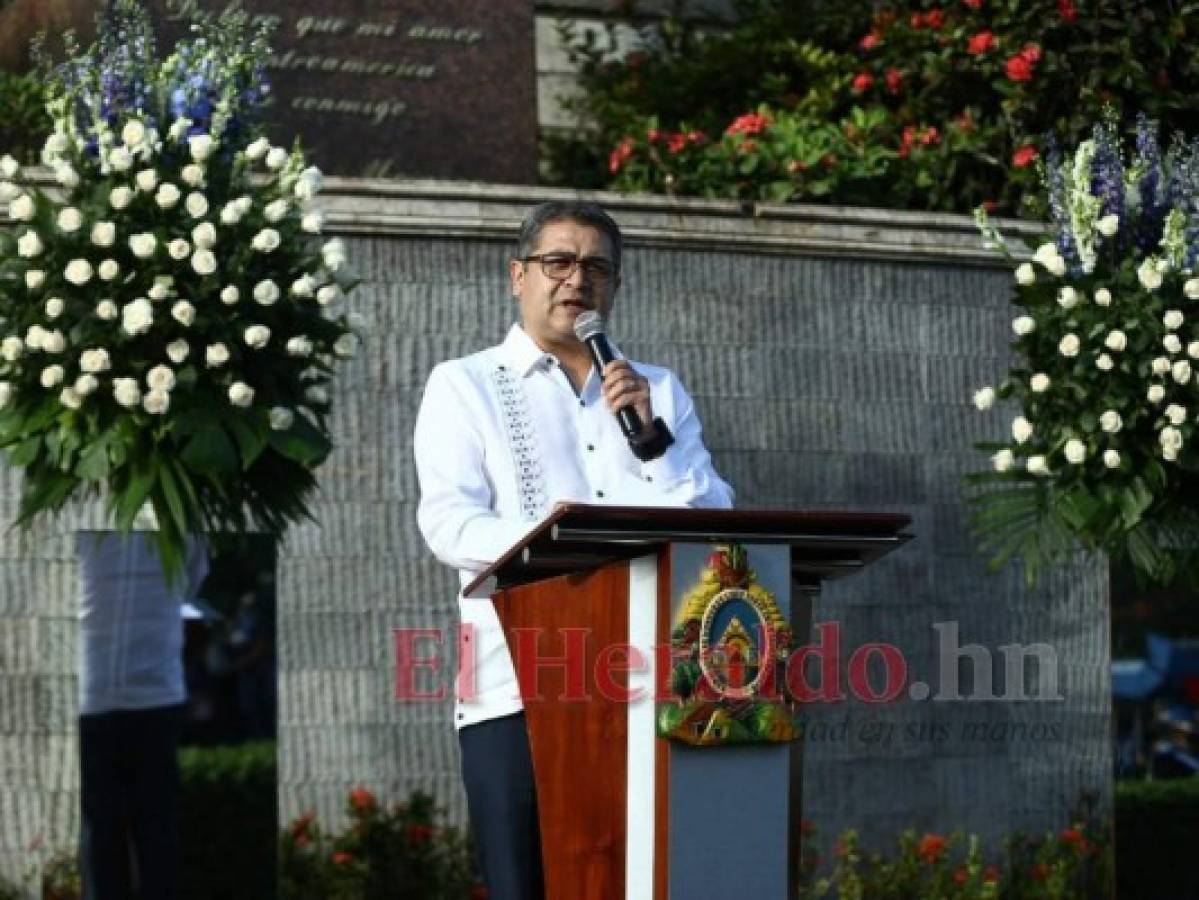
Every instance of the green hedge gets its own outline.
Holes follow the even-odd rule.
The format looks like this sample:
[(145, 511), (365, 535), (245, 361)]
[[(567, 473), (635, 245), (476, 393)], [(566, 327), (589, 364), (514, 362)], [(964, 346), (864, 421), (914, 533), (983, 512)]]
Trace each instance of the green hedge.
[(182, 791), (182, 900), (273, 900), (277, 894), (277, 850), (278, 840), (276, 743), (262, 742), (230, 747), (186, 748), (180, 752)]
[(1119, 900), (1182, 900), (1199, 898), (1199, 869), (1192, 858), (1199, 835), (1199, 777), (1159, 781), (1118, 781), (1115, 795), (1116, 845), (1116, 878)]

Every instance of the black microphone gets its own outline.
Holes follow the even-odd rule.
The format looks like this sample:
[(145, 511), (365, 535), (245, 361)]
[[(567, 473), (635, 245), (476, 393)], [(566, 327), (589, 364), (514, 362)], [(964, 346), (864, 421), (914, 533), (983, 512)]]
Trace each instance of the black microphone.
[[(601, 378), (605, 366), (617, 358), (604, 332), (604, 323), (598, 312), (586, 311), (576, 317), (574, 327), (575, 336), (587, 346)], [(632, 443), (642, 432), (643, 424), (636, 410), (631, 405), (617, 409), (616, 414), (623, 434)]]

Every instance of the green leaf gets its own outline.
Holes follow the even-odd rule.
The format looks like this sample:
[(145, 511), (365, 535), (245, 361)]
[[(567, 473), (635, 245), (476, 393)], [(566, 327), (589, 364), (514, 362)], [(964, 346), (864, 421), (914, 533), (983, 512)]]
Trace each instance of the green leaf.
[(83, 451), (75, 468), (75, 474), (82, 479), (93, 481), (102, 481), (107, 478), (110, 468), (108, 440), (102, 439), (95, 442)]
[(291, 428), (286, 431), (273, 431), (270, 436), (270, 445), (283, 456), (309, 468), (317, 467), (328, 455), (332, 448), (331, 443), (326, 435), (320, 431), (302, 414), (297, 414)]
[(223, 428), (218, 425), (208, 425), (194, 433), (180, 455), (181, 460), (194, 471), (222, 475), (237, 473), (239, 466), (239, 460), (236, 447)]
[(33, 463), (42, 447), (43, 439), (39, 434), (20, 442), (9, 454), (9, 463), (14, 467), (25, 467)]
[(113, 504), (117, 527), (123, 530), (131, 528), (136, 515), (148, 497), (158, 478), (158, 467), (156, 461), (152, 458), (146, 461), (145, 467), (134, 466), (128, 484), (118, 489)]
[(230, 415), (224, 423), (232, 434), (240, 453), (243, 470), (248, 470), (270, 443), (270, 435), (264, 426), (256, 426), (245, 418), (238, 415)]

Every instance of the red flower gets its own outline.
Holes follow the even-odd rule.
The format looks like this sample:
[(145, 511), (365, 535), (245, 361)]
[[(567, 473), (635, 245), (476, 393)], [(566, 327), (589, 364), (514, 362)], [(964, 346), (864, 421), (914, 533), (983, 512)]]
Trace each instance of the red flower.
[(1040, 46), (1034, 43), (1027, 43), (1022, 49), (1019, 54), (1028, 61), (1030, 65), (1034, 65), (1039, 62), (1042, 57), (1042, 52)]
[(1085, 838), (1080, 830), (1076, 828), (1067, 828), (1062, 831), (1060, 837), (1061, 842), (1065, 844), (1081, 845), (1085, 842)]
[(755, 113), (746, 113), (735, 119), (726, 129), (725, 135), (741, 134), (748, 135), (761, 134), (771, 123), (771, 119), (767, 116)]
[(1057, 6), (1059, 14), (1064, 22), (1071, 23), (1075, 22), (1077, 18), (1077, 11), (1072, 0), (1058, 0)]
[(963, 110), (953, 121), (954, 126), (960, 131), (964, 133), (968, 133), (975, 130), (976, 125), (969, 110)]
[(1012, 157), (1012, 163), (1015, 168), (1024, 168), (1028, 166), (1039, 157), (1039, 153), (1036, 147), (1031, 144), (1025, 144), (1015, 150)]
[(1009, 80), (1016, 82), (1025, 82), (1031, 80), (1033, 73), (1033, 65), (1020, 53), (1009, 58), (1005, 64), (1005, 72)]
[(920, 134), (920, 142), (922, 146), (933, 146), (938, 145), (941, 141), (941, 137), (938, 130), (935, 126), (929, 126)]
[(703, 132), (696, 130), (692, 130), (686, 133), (686, 137), (689, 142), (697, 144), (706, 140), (706, 136)]
[(913, 13), (910, 17), (910, 26), (914, 29), (920, 29), (924, 26), (925, 16), (921, 13)]
[(994, 865), (990, 865), (984, 868), (982, 877), (985, 884), (994, 884), (998, 883), (1000, 876), (999, 870)]
[(874, 77), (870, 74), (865, 72), (861, 72), (854, 77), (851, 87), (853, 93), (860, 94), (871, 88), (874, 82)]
[(686, 148), (688, 142), (687, 135), (682, 133), (671, 133), (667, 139), (667, 151), (672, 154), (677, 154)]
[(944, 23), (944, 16), (943, 11), (939, 8), (934, 8), (926, 14), (924, 19), (926, 26), (934, 30), (938, 30), (942, 28)]
[(892, 94), (898, 94), (902, 86), (903, 72), (897, 68), (892, 67), (887, 69), (885, 75), (885, 83), (888, 91)]
[(349, 797), (349, 801), (350, 805), (355, 812), (362, 813), (366, 813), (371, 811), (378, 805), (375, 797), (368, 789), (361, 787), (357, 787), (350, 792)]
[(416, 843), (427, 843), (434, 834), (434, 830), (430, 825), (419, 823), (414, 823), (407, 826), (406, 833), (409, 839)]
[(968, 871), (964, 866), (960, 866), (954, 871), (953, 880), (957, 885), (964, 885), (968, 879), (969, 875)]
[(859, 42), (859, 46), (862, 51), (868, 52), (876, 47), (881, 41), (881, 35), (877, 30), (872, 31), (863, 36)]
[(996, 45), (996, 41), (992, 32), (987, 29), (971, 36), (968, 41), (967, 50), (971, 55), (980, 55), (994, 49)]
[(987, 199), (982, 201), (981, 205), (988, 214), (993, 213), (997, 207), (997, 203), (993, 200)]
[(617, 147), (613, 149), (609, 157), (609, 169), (611, 174), (616, 174), (634, 154), (634, 143), (631, 137), (626, 137)]
[(353, 861), (353, 857), (350, 853), (343, 851), (339, 851), (332, 854), (331, 860), (334, 864), (339, 865), (347, 864)]
[(983, 4), (983, 0), (963, 0), (963, 4), (968, 7), (972, 9), (977, 10), (981, 9)]
[(309, 833), (309, 829), (315, 820), (315, 811), (309, 810), (291, 824), (290, 830), (291, 836), (296, 843), (302, 845), (308, 843)]
[(946, 849), (947, 843), (946, 839), (942, 836), (934, 834), (926, 834), (920, 840), (917, 850), (917, 855), (929, 865), (935, 864), (943, 855)]
[(646, 136), (648, 141), (651, 143), (655, 143), (662, 139), (663, 133), (658, 129), (652, 128), (647, 130)]
[(912, 143), (916, 135), (916, 130), (915, 126), (909, 125), (904, 127), (901, 138), (898, 154), (901, 158), (907, 158), (910, 154)]

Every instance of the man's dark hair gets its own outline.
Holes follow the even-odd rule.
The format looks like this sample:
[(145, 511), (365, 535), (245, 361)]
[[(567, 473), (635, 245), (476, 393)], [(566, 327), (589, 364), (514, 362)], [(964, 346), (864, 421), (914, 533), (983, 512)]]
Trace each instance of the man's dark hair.
[(619, 227), (615, 221), (605, 210), (595, 203), (575, 200), (545, 202), (533, 208), (524, 219), (520, 230), (516, 257), (521, 260), (533, 253), (539, 241), (542, 230), (548, 223), (565, 220), (577, 222), (595, 228), (608, 239), (613, 255), (613, 262), (617, 270), (621, 270), (622, 238)]

